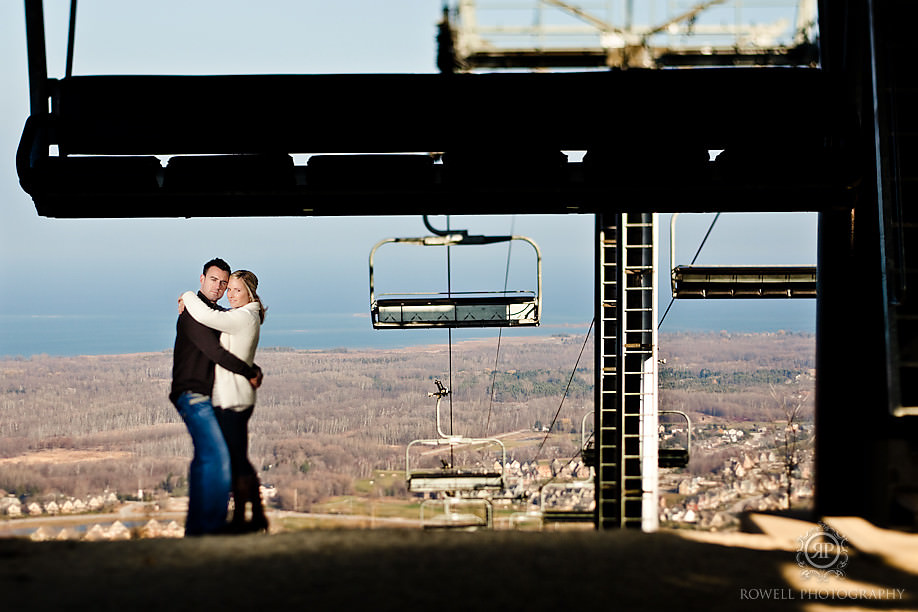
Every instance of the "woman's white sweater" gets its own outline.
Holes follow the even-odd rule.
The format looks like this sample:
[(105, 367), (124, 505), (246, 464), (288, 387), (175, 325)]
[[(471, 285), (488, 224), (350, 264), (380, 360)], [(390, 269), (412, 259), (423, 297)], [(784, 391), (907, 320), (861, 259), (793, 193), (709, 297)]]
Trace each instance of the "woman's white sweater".
[[(260, 333), (260, 303), (251, 302), (239, 308), (223, 311), (215, 310), (208, 306), (194, 293), (189, 291), (184, 293), (182, 297), (185, 307), (193, 318), (204, 325), (221, 332), (220, 344), (230, 352), (248, 364), (253, 364)], [(256, 400), (256, 392), (247, 379), (216, 364), (215, 369), (215, 382), (213, 392), (213, 405), (223, 408), (241, 410), (254, 405)]]

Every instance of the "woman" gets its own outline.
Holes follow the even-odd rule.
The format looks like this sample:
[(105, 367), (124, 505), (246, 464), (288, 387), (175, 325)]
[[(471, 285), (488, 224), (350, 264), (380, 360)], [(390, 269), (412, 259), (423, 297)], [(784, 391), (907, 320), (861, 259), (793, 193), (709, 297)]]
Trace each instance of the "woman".
[[(230, 529), (235, 532), (267, 531), (268, 525), (260, 495), (258, 475), (247, 457), (248, 445), (248, 422), (253, 412), (256, 396), (255, 390), (246, 378), (216, 364), (213, 394), (213, 405), (230, 454), (234, 508)], [(205, 304), (192, 292), (183, 293), (181, 300), (191, 316), (200, 323), (222, 332), (220, 342), (223, 347), (250, 365), (253, 363), (265, 310), (257, 294), (258, 279), (251, 271), (237, 270), (229, 276), (226, 294), (232, 310), (216, 310)], [(247, 503), (251, 503), (251, 522), (245, 522)]]

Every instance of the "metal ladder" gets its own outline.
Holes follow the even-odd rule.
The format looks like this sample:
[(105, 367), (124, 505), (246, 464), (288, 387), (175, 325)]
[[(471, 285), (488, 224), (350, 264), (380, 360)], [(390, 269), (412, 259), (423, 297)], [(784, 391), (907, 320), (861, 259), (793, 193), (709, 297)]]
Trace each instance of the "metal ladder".
[(650, 213), (597, 216), (597, 286), (601, 289), (598, 298), (596, 364), (600, 382), (596, 394), (597, 504), (597, 527), (601, 529), (629, 527), (656, 529), (657, 463), (656, 425), (657, 419), (656, 306), (655, 215)]

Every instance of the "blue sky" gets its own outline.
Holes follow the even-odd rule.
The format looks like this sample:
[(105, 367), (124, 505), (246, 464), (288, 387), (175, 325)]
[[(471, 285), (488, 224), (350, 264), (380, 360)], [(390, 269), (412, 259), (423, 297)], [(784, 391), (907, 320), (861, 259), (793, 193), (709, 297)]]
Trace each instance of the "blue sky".
[[(426, 234), (419, 217), (73, 220), (39, 218), (28, 195), (20, 189), (14, 163), (15, 150), (29, 108), (24, 16), (22, 2), (0, 2), (0, 204), (0, 251), (6, 299), (0, 302), (0, 315), (117, 314), (127, 311), (150, 317), (173, 312), (176, 295), (196, 286), (200, 265), (212, 256), (225, 257), (234, 268), (248, 267), (261, 277), (260, 293), (275, 313), (364, 313), (368, 306), (367, 256), (372, 245), (382, 237)], [(110, 0), (83, 0), (79, 5), (73, 74), (163, 74), (435, 72), (435, 25), (440, 15), (440, 0), (235, 2), (228, 0), (138, 3)], [(513, 217), (451, 218), (452, 227), (466, 227), (473, 233), (519, 233), (533, 237), (543, 249), (546, 320), (588, 323), (592, 315), (592, 216), (539, 217), (520, 215)], [(698, 263), (815, 263), (816, 215), (723, 215)], [(668, 316), (664, 329), (722, 329), (733, 321), (760, 322), (763, 329), (811, 327), (814, 302), (770, 302), (766, 304), (679, 302)], [(45, 13), (50, 77), (64, 75), (69, 1), (46, 0)], [(690, 260), (713, 215), (692, 215), (679, 218), (679, 264)], [(502, 288), (506, 254), (471, 254), (469, 260), (491, 289)], [(661, 216), (661, 268), (668, 266), (668, 216)], [(513, 279), (534, 269), (514, 246)], [(665, 280), (660, 295), (661, 313), (670, 299)]]

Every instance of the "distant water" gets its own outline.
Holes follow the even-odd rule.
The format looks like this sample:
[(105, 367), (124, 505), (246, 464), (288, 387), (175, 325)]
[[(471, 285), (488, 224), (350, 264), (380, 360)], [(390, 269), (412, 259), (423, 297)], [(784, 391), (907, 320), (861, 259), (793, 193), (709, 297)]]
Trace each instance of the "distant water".
[[(117, 354), (171, 350), (175, 332), (175, 315), (142, 316), (134, 314), (108, 315), (0, 315), (0, 356)], [(447, 343), (447, 330), (373, 330), (368, 315), (344, 314), (289, 314), (269, 312), (261, 331), (260, 346), (324, 350), (336, 349), (391, 348)], [(770, 300), (765, 302), (681, 301), (676, 303), (661, 328), (663, 332), (695, 331), (763, 332), (780, 330), (814, 332), (815, 300), (786, 301)], [(544, 316), (541, 327), (504, 329), (503, 337), (546, 336), (556, 334), (584, 336), (589, 326), (588, 317), (572, 318)], [(498, 329), (453, 330), (453, 341), (497, 337)]]
[[(40, 354), (60, 356), (118, 354), (171, 350), (174, 340), (176, 319), (175, 315), (147, 317), (135, 315), (48, 315), (42, 316), (20, 315), (0, 315), (0, 357), (30, 356)], [(269, 312), (261, 331), (260, 346), (326, 350), (340, 348), (399, 348), (409, 346), (446, 343), (448, 338), (447, 330), (373, 330), (368, 316), (348, 314), (278, 314)], [(535, 328), (504, 330), (504, 337), (560, 334), (585, 335), (590, 321), (570, 322), (543, 320), (543, 325)], [(494, 329), (453, 330), (454, 341), (478, 338), (496, 338), (498, 331)]]

